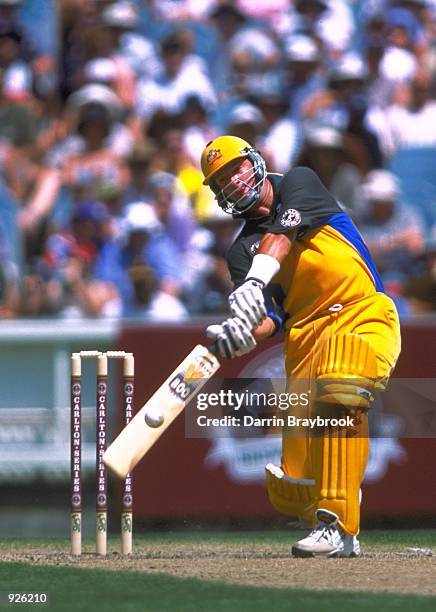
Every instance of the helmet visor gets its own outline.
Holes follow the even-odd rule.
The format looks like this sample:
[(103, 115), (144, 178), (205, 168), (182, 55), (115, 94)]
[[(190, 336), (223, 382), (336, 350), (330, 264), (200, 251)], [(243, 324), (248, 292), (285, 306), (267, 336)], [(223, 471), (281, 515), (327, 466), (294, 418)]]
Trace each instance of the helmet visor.
[(211, 181), (210, 186), (215, 194), (215, 198), (219, 206), (227, 213), (236, 216), (243, 214), (258, 201), (261, 189), (266, 177), (266, 171), (264, 159), (257, 152), (253, 152), (254, 155), (249, 156), (250, 165), (241, 172), (235, 171), (235, 175), (223, 187), (219, 187), (215, 181)]

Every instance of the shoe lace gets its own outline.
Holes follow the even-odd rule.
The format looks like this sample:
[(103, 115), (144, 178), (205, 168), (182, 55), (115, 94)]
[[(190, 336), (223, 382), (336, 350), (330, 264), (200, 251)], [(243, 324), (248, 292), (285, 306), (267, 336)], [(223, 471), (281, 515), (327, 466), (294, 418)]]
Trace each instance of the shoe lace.
[(320, 523), (311, 531), (310, 536), (315, 538), (319, 541), (322, 537), (326, 539), (329, 544), (334, 542), (333, 534), (336, 532), (337, 528), (335, 525), (329, 525), (325, 523)]

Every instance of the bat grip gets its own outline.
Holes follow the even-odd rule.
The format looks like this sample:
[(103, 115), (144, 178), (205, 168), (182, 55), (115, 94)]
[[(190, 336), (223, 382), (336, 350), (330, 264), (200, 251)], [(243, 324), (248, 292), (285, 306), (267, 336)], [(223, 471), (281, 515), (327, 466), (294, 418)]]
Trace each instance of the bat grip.
[(215, 356), (219, 355), (218, 354), (218, 349), (216, 343), (213, 343), (207, 347), (210, 352)]

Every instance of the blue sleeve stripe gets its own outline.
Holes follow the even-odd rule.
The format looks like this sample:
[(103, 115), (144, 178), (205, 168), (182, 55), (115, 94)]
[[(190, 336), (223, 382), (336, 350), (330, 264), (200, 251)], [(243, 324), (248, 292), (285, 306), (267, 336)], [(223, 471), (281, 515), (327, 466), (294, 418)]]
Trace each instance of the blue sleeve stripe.
[(384, 292), (384, 286), (368, 249), (355, 225), (347, 214), (343, 213), (337, 213), (330, 217), (323, 225), (328, 225), (337, 231), (355, 248), (362, 258), (374, 280), (375, 287), (378, 292)]
[(281, 287), (276, 284), (270, 284), (265, 288), (263, 292), (267, 309), (267, 316), (273, 320), (276, 326), (276, 333), (284, 331), (284, 326), (289, 314), (283, 309), (282, 305), (285, 295)]

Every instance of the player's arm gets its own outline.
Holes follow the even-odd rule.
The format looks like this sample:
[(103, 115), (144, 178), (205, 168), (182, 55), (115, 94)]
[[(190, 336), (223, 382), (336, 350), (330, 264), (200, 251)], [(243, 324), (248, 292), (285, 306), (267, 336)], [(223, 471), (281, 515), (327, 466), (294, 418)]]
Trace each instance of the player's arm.
[(279, 270), (282, 263), (290, 252), (297, 230), (290, 230), (289, 232), (281, 234), (266, 233), (262, 239), (257, 252), (253, 259), (252, 264), (246, 276), (245, 282), (232, 293), (229, 298), (230, 309), (233, 315), (248, 322), (252, 329), (256, 329), (255, 339), (267, 337), (267, 331), (271, 335), (277, 330), (273, 321), (257, 329), (269, 314), (265, 300), (264, 291)]
[[(297, 232), (296, 230), (292, 230), (288, 233), (284, 234), (278, 234), (266, 233), (262, 239), (258, 249), (257, 254), (253, 260), (260, 254), (267, 255), (277, 260), (281, 266), (281, 264), (290, 252), (294, 240)], [(250, 270), (247, 275), (249, 279)]]
[[(281, 306), (284, 296), (280, 286), (269, 282), (280, 267), (281, 263), (289, 253), (292, 245), (291, 238), (284, 235), (267, 234), (262, 240), (259, 250), (263, 251), (254, 256), (261, 259), (260, 266), (264, 265), (263, 259), (268, 266), (273, 259), (270, 278), (265, 278), (263, 283), (256, 277), (252, 280), (257, 284), (254, 291), (249, 272), (246, 276), (246, 280), (239, 289), (247, 288), (248, 295), (239, 295), (238, 288), (232, 293), (238, 297), (234, 300), (235, 308), (232, 313), (237, 315), (226, 320), (220, 324), (209, 326), (206, 331), (208, 336), (214, 341), (217, 353), (221, 357), (232, 358), (241, 356), (253, 350), (258, 342), (273, 335), (282, 329), (287, 316)], [(255, 312), (249, 309), (254, 306)], [(260, 294), (256, 295), (257, 289)]]

